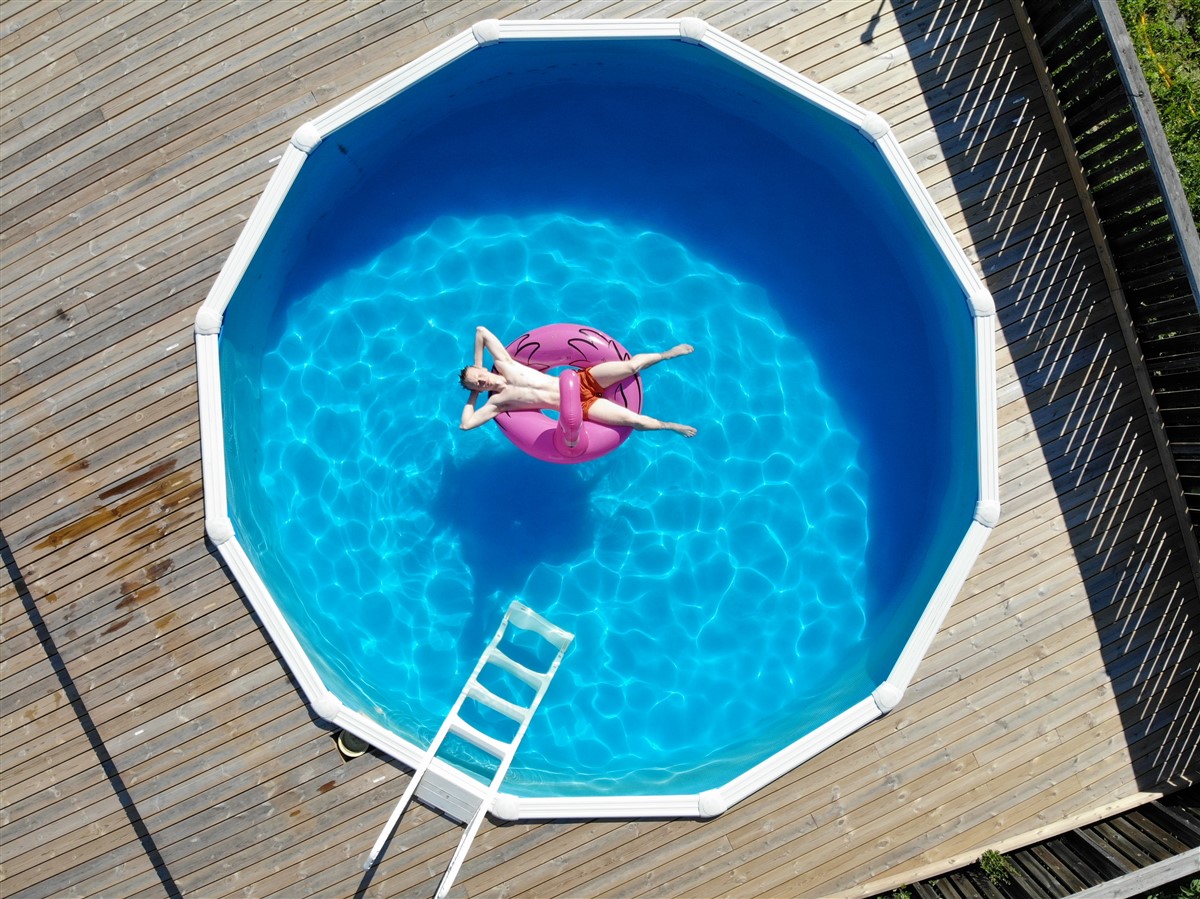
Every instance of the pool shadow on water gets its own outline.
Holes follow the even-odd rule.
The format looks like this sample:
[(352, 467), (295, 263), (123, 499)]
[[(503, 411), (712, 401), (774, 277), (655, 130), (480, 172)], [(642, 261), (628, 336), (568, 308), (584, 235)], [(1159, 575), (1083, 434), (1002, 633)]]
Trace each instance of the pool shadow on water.
[(516, 451), (475, 457), (465, 464), (448, 460), (430, 511), (439, 530), (454, 533), (461, 543), (462, 555), (474, 579), (476, 600), (498, 592), (507, 597), (517, 597), (532, 570), (540, 563), (551, 565), (573, 560), (594, 545), (595, 526), (589, 513), (591, 486), (574, 466), (562, 466), (541, 462)]

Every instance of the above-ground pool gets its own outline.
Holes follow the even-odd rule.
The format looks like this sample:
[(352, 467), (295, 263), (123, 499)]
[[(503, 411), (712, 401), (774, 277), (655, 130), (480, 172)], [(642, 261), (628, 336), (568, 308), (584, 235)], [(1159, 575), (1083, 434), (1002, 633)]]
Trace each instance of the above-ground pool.
[[(896, 704), (997, 516), (991, 303), (883, 122), (693, 19), (627, 23), (482, 23), (300, 129), (197, 318), (207, 528), (319, 714), (412, 765), (430, 740), (511, 600), (518, 598), (577, 637), (513, 764), (498, 811), (506, 817), (712, 815)], [(547, 465), (521, 453), (493, 426), (461, 433), (458, 370), (469, 362), (477, 323), (508, 340), (551, 321), (602, 328), (635, 353), (691, 342), (697, 351), (644, 372), (645, 412), (700, 429), (692, 441), (665, 432), (636, 434), (614, 453), (580, 466)], [(424, 797), (462, 818), (490, 774), (466, 744), (443, 754)]]

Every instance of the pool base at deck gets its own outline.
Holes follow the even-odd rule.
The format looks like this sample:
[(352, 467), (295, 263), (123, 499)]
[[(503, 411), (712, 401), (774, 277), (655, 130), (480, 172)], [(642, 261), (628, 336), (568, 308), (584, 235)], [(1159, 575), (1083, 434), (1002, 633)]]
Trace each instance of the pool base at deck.
[[(697, 793), (670, 795), (536, 797), (502, 793), (494, 811), (507, 820), (582, 818), (707, 817), (718, 815), (811, 757), (897, 706), (999, 515), (994, 382), (994, 308), (988, 295), (884, 122), (695, 18), (678, 20), (482, 22), (298, 129), (196, 318), (196, 336), (206, 533), (233, 573), (319, 718), (360, 737), (405, 765), (416, 766), (422, 750), (336, 698), (316, 670), (237, 537), (227, 501), (218, 341), (225, 310), (306, 158), (327, 137), (463, 55), (499, 41), (656, 38), (697, 44), (734, 61), (751, 73), (770, 80), (858, 129), (887, 161), (960, 284), (974, 322), (979, 494), (973, 520), (887, 678), (870, 693), (824, 724), (720, 786)], [(485, 785), (452, 765), (436, 761), (417, 796), (461, 821), (468, 819), (482, 798)]]
[[(975, 522), (922, 618), (917, 630), (887, 681), (851, 708), (723, 786), (695, 794), (628, 796), (525, 797), (501, 792), (492, 810), (497, 818), (510, 821), (579, 818), (612, 818), (669, 817), (708, 818), (717, 816), (802, 763), (889, 711), (900, 699), (992, 527)], [(302, 662), (288, 660), (315, 712), (331, 724), (355, 734), (396, 760), (415, 768), (424, 752), (358, 712), (348, 709), (326, 689), (305, 656)], [(461, 822), (469, 820), (483, 798), (486, 785), (437, 758), (417, 791), (417, 797)], [(263, 620), (274, 641), (282, 648), (296, 640), (278, 612)], [(240, 564), (245, 555), (230, 541), (219, 547), (228, 562)]]

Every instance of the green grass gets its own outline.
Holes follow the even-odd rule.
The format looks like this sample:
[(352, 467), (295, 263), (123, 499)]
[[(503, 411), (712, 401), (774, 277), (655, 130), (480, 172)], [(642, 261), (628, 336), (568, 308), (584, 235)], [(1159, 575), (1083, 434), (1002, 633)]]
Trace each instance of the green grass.
[(1136, 49), (1195, 219), (1200, 221), (1200, 0), (1119, 0), (1119, 5)]
[(997, 885), (1007, 883), (1011, 879), (1013, 869), (1007, 858), (1002, 854), (994, 850), (985, 850), (977, 863), (991, 882)]
[(1188, 880), (1169, 885), (1161, 890), (1153, 892), (1147, 895), (1146, 899), (1200, 899), (1200, 878)]

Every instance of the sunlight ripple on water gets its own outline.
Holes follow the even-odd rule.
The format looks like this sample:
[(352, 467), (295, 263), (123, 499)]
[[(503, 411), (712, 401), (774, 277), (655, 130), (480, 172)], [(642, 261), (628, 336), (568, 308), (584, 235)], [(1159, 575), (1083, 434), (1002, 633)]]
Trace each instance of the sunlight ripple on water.
[[(305, 631), (349, 702), (425, 743), (436, 728), (511, 598), (520, 598), (578, 637), (518, 757), (511, 779), (531, 782), (577, 778), (598, 790), (632, 776), (642, 784), (703, 764), (715, 748), (737, 744), (764, 721), (777, 721), (846, 676), (846, 647), (862, 637), (867, 485), (857, 447), (803, 342), (786, 331), (764, 292), (718, 271), (664, 235), (552, 215), (464, 220), (444, 218), (288, 305), (263, 361), (263, 488), (276, 501), (274, 526), (303, 586), (301, 607), (280, 598), (289, 616), (313, 621)], [(637, 433), (612, 455), (585, 466), (552, 466), (526, 458), (493, 427), (461, 434), (456, 425), (466, 394), (457, 385), (457, 371), (469, 361), (474, 325), (485, 324), (506, 341), (537, 325), (559, 321), (583, 322), (608, 331), (633, 352), (692, 342), (698, 351), (645, 373), (646, 414), (696, 425), (699, 438)]]

